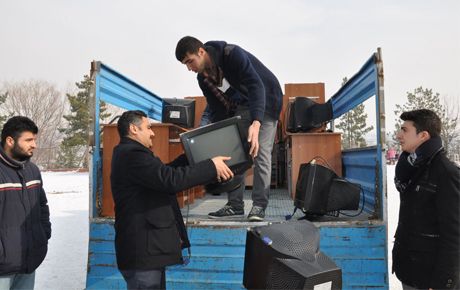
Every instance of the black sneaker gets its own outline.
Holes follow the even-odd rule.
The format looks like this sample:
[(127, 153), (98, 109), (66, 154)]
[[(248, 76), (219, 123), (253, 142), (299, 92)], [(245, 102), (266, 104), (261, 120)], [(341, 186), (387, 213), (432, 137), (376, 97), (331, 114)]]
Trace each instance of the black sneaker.
[(248, 216), (248, 220), (251, 221), (263, 221), (265, 217), (265, 211), (262, 207), (258, 206), (253, 206)]
[(244, 217), (244, 210), (242, 209), (236, 209), (233, 207), (229, 205), (225, 205), (224, 207), (215, 212), (212, 212), (208, 214), (208, 217), (212, 219), (229, 218), (233, 218)]

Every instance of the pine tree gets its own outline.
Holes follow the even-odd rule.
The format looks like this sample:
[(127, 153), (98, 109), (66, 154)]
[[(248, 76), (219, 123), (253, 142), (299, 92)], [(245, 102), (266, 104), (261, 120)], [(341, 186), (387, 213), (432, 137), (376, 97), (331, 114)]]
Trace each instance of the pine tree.
[(438, 93), (434, 93), (432, 89), (424, 89), (420, 86), (412, 92), (407, 92), (407, 102), (403, 105), (396, 105), (396, 109), (394, 112), (396, 117), (395, 122), (395, 130), (393, 133), (393, 137), (396, 141), (396, 135), (400, 128), (403, 121), (398, 117), (404, 112), (419, 109), (429, 109), (435, 112), (440, 118), (442, 123), (441, 138), (443, 142), (443, 146), (450, 156), (455, 153), (453, 148), (455, 143), (457, 143), (460, 135), (457, 128), (458, 112), (458, 108), (453, 110), (447, 111), (446, 106), (441, 105), (440, 94)]
[[(365, 108), (364, 104), (360, 104), (353, 109), (346, 113), (341, 117), (338, 125), (336, 125), (337, 128), (342, 130), (342, 145), (343, 149), (346, 149), (360, 147), (366, 147), (367, 145), (366, 141), (364, 137), (367, 133), (373, 130), (373, 126), (367, 127), (366, 121), (367, 117), (367, 113), (365, 113)], [(344, 78), (342, 84), (344, 86), (348, 80), (347, 78)]]
[[(76, 95), (68, 94), (66, 95), (70, 105), (70, 114), (64, 115), (64, 119), (67, 121), (68, 125), (66, 128), (61, 128), (60, 130), (65, 136), (60, 146), (59, 166), (70, 168), (79, 167), (87, 167), (88, 144), (89, 136), (89, 127), (92, 122), (93, 117), (90, 113), (90, 92), (93, 83), (88, 75), (84, 75), (84, 79), (76, 84), (78, 91)], [(100, 111), (100, 117), (102, 121), (111, 115), (106, 112), (106, 106), (104, 102), (101, 102)]]
[(342, 116), (338, 125), (335, 126), (343, 131), (342, 137), (342, 141), (343, 149), (346, 149), (360, 147), (366, 147), (367, 145), (366, 141), (364, 137), (369, 131), (373, 130), (373, 126), (367, 127), (366, 121), (367, 115), (364, 110), (365, 108), (364, 104), (360, 104)]

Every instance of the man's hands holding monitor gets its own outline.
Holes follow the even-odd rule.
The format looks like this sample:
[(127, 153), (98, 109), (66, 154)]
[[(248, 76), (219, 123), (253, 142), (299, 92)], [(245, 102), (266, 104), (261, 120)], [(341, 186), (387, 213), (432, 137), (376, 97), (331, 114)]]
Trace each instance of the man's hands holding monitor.
[(234, 175), (230, 168), (226, 165), (224, 161), (227, 161), (231, 159), (231, 157), (218, 156), (211, 159), (213, 162), (216, 168), (217, 176), (217, 181), (220, 182), (225, 181), (231, 179)]

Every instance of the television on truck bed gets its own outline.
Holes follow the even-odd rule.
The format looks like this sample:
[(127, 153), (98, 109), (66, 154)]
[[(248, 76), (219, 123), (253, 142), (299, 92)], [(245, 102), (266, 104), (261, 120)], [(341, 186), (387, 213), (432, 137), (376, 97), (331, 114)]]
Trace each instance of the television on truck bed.
[(226, 163), (236, 176), (243, 173), (252, 166), (253, 161), (249, 153), (249, 145), (247, 141), (242, 127), (240, 123), (241, 118), (238, 116), (204, 126), (181, 134), (180, 136), (184, 149), (185, 153), (190, 164), (195, 164), (201, 161), (212, 158), (216, 156), (230, 156), (231, 158)]

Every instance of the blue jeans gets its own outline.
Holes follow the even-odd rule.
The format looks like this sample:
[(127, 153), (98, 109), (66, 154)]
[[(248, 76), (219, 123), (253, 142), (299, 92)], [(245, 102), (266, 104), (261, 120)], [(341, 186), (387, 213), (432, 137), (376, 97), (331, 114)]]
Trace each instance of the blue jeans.
[(127, 283), (127, 289), (132, 290), (137, 289), (166, 289), (165, 268), (161, 268), (154, 270), (120, 270), (123, 277)]
[(29, 274), (14, 274), (10, 275), (0, 276), (0, 290), (11, 290), (15, 289), (19, 290), (34, 289), (35, 277), (35, 271)]

